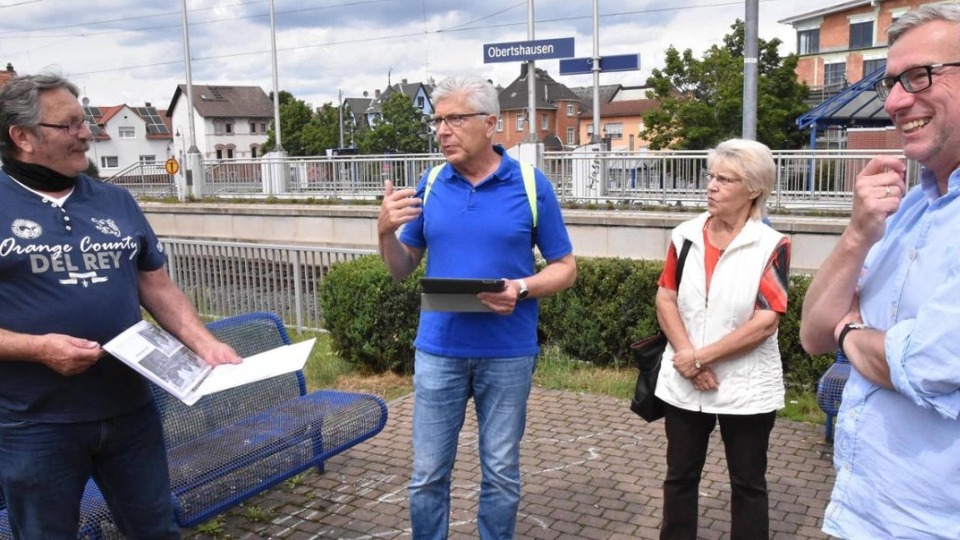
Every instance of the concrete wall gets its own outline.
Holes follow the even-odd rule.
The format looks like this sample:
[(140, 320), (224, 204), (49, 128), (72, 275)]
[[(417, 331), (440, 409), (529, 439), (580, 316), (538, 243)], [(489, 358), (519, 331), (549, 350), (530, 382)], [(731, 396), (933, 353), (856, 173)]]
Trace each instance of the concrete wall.
[[(342, 206), (259, 204), (176, 204), (142, 203), (147, 216), (159, 236), (230, 241), (357, 248), (376, 248), (378, 206)], [(661, 260), (666, 253), (671, 229), (694, 214), (673, 212), (579, 210), (565, 210), (564, 214), (577, 256), (618, 257)], [(792, 271), (796, 273), (814, 273), (832, 249), (846, 224), (847, 219), (773, 216), (772, 220), (774, 227), (792, 238)]]

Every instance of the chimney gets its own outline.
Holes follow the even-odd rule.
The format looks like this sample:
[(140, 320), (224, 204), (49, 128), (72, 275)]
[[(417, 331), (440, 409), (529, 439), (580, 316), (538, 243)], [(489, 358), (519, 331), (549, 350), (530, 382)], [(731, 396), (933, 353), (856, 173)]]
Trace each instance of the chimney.
[(522, 62), (521, 65), (520, 78), (521, 80), (525, 80), (527, 74), (528, 68), (528, 63), (526, 62)]
[(375, 89), (375, 98), (379, 98), (381, 93), (382, 92), (378, 89)]
[(151, 102), (145, 102), (145, 107), (149, 107), (148, 108), (152, 106)]
[(403, 78), (401, 83), (402, 85), (406, 85), (408, 84), (408, 80), (405, 78)]
[(6, 71), (9, 72), (14, 72), (14, 69), (11, 62), (10, 64), (9, 61), (6, 66)]

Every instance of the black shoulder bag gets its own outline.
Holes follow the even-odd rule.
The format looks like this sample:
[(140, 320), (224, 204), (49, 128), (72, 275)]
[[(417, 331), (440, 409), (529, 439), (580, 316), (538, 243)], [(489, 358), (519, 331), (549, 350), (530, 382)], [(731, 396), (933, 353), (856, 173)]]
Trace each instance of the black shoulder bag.
[[(662, 357), (668, 341), (662, 330), (654, 334), (630, 345), (639, 372), (634, 395), (630, 405), (632, 411), (648, 422), (658, 420), (664, 416), (664, 403), (654, 395), (660, 370)], [(678, 292), (686, 257), (691, 244), (691, 240), (685, 240), (679, 255), (676, 270), (676, 280)]]

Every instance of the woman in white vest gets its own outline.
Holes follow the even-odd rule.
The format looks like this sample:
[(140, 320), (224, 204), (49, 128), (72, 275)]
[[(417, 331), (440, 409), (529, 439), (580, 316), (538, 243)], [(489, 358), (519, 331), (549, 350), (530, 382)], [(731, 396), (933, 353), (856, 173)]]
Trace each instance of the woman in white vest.
[[(784, 406), (784, 388), (777, 336), (779, 318), (786, 311), (789, 258), (789, 239), (763, 223), (765, 203), (773, 187), (776, 171), (770, 148), (754, 141), (736, 139), (725, 141), (709, 152), (706, 173), (707, 212), (674, 228), (656, 302), (659, 322), (669, 341), (664, 356), (655, 394), (665, 402), (665, 427), (668, 443), (661, 539), (697, 539), (698, 489), (711, 432), (718, 423), (724, 444), (732, 493), (730, 538), (755, 540), (769, 538), (768, 499), (766, 483), (767, 449), (777, 410)], [(678, 288), (676, 274), (677, 256), (686, 241), (690, 244)]]

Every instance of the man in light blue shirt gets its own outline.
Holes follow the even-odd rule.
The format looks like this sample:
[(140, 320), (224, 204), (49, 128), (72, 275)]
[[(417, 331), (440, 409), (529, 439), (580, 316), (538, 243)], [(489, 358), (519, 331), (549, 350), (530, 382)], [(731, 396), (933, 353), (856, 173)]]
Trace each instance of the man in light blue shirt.
[(885, 77), (876, 86), (901, 139), (905, 155), (924, 166), (919, 186), (905, 192), (904, 163), (890, 156), (873, 158), (856, 179), (851, 222), (810, 286), (803, 307), (801, 342), (809, 353), (827, 353), (840, 346), (854, 368), (845, 387), (835, 441), (836, 483), (824, 517), (823, 532), (841, 538), (960, 538), (960, 396), (960, 120), (960, 5), (927, 5), (901, 16), (888, 32), (890, 46)]

